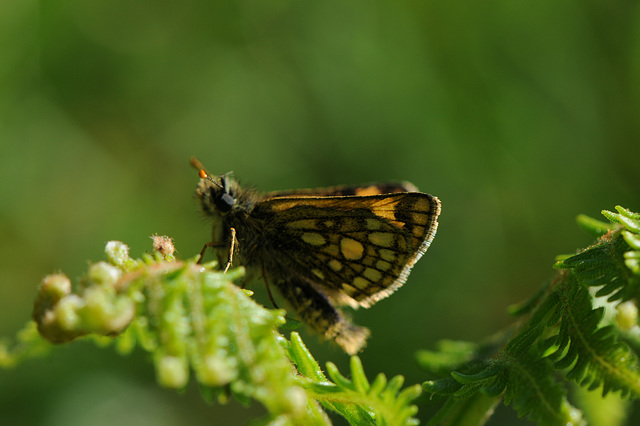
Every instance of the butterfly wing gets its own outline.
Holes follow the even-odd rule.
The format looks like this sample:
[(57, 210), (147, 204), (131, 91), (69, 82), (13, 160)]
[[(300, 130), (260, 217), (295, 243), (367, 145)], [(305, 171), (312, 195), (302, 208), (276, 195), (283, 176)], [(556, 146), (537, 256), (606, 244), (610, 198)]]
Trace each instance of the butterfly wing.
[[(254, 208), (252, 215), (271, 224), (263, 241), (269, 241), (270, 258), (279, 259), (281, 264), (295, 268), (302, 276), (330, 290), (329, 294), (334, 301), (367, 307), (389, 295), (405, 282), (411, 268), (428, 248), (437, 231), (437, 218), (440, 212), (440, 201), (431, 195), (417, 192), (402, 192), (379, 195), (357, 196), (308, 196), (276, 197), (263, 200)], [(342, 192), (355, 191), (355, 187), (343, 187)], [(346, 295), (350, 300), (340, 300), (339, 295)]]
[(267, 198), (288, 197), (310, 197), (333, 196), (365, 196), (387, 194), (395, 193), (418, 192), (417, 187), (411, 183), (406, 181), (400, 182), (374, 183), (356, 185), (335, 186), (323, 188), (303, 189), (271, 192), (267, 194)]

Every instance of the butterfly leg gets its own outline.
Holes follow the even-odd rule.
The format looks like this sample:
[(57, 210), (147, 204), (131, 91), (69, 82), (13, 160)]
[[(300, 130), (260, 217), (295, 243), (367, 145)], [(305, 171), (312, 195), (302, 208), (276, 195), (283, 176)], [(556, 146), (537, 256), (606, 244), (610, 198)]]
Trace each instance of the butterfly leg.
[(202, 264), (202, 261), (205, 253), (208, 248), (213, 248), (218, 246), (216, 243), (212, 242), (207, 242), (209, 243), (205, 243), (199, 255), (199, 259), (197, 263), (198, 264)]
[(326, 338), (335, 340), (348, 354), (352, 355), (360, 351), (366, 344), (366, 340), (370, 333), (368, 329), (354, 325), (344, 316), (342, 312), (334, 307), (326, 296), (315, 288), (310, 282), (300, 277), (293, 277), (286, 280), (276, 280), (276, 284), (282, 294), (294, 308), (300, 319)]
[(279, 308), (275, 302), (270, 289), (268, 278), (265, 271), (264, 262), (261, 262), (261, 268), (263, 280), (264, 280), (268, 295), (272, 304), (275, 310)]
[(227, 272), (231, 265), (233, 260), (233, 256), (235, 248), (236, 238), (236, 232), (235, 228), (231, 227), (230, 229), (231, 237), (231, 241), (228, 259), (224, 272), (225, 273)]
[[(232, 264), (233, 259), (233, 255), (237, 239), (236, 238), (236, 232), (235, 228), (230, 228), (231, 238), (230, 251), (229, 249), (228, 259), (223, 273), (226, 273)], [(197, 263), (201, 265), (203, 257), (208, 248), (217, 248), (224, 247), (228, 244), (224, 243), (218, 243), (213, 241), (205, 244), (202, 250), (201, 250), (199, 259)], [(217, 259), (220, 261), (220, 258)]]

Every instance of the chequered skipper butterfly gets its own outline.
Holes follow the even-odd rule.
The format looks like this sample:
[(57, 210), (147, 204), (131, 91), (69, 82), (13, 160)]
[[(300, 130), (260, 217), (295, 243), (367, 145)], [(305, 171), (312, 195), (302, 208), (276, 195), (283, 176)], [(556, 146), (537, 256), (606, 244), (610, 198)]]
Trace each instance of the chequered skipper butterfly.
[(212, 241), (205, 246), (213, 247), (219, 258), (245, 266), (249, 275), (261, 275), (267, 285), (274, 284), (304, 322), (327, 338), (335, 340), (347, 353), (354, 354), (364, 347), (370, 330), (352, 324), (338, 307), (346, 305), (353, 308), (368, 307), (391, 294), (405, 282), (412, 267), (428, 248), (436, 233), (441, 202), (434, 196), (419, 192), (411, 183), (377, 183), (361, 186), (345, 186), (264, 193), (241, 187), (227, 174), (215, 177), (207, 174), (195, 158), (191, 163), (199, 169), (201, 179), (195, 192), (204, 213), (213, 220)]

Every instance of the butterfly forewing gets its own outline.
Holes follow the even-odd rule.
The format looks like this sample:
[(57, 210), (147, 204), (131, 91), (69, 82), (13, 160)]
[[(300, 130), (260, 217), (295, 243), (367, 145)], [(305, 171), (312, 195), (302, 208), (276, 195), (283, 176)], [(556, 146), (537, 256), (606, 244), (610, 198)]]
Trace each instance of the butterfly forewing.
[(252, 214), (271, 223), (264, 238), (270, 242), (269, 248), (274, 256), (286, 257), (288, 264), (297, 265), (299, 273), (316, 283), (345, 294), (356, 304), (367, 307), (390, 294), (405, 281), (410, 269), (427, 248), (435, 234), (440, 206), (438, 199), (427, 194), (402, 192), (389, 194), (364, 196), (280, 197), (269, 198), (259, 203)]
[(417, 192), (418, 190), (412, 183), (404, 181), (402, 182), (372, 183), (360, 185), (352, 185), (336, 186), (324, 188), (304, 189), (281, 191), (276, 191), (267, 193), (267, 198), (284, 197), (313, 197), (336, 196), (366, 196), (396, 193)]

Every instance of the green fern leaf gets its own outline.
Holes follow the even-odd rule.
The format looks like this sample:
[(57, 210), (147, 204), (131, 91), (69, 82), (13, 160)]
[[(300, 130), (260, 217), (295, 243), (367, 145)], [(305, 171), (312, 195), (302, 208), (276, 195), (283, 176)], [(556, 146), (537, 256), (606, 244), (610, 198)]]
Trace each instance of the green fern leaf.
[(591, 235), (596, 238), (600, 237), (604, 235), (616, 227), (610, 223), (603, 222), (585, 215), (580, 215), (575, 219), (580, 227)]
[(581, 285), (567, 277), (567, 280), (557, 288), (562, 303), (557, 306), (562, 312), (558, 333), (554, 342), (557, 350), (551, 356), (557, 369), (568, 369), (567, 377), (590, 389), (602, 387), (604, 395), (610, 391), (619, 391), (624, 395), (632, 394), (640, 397), (640, 375), (637, 368), (635, 357), (627, 345), (620, 341), (617, 337), (616, 329), (612, 326), (600, 326), (604, 311), (603, 308), (593, 309), (589, 292)]
[(351, 357), (350, 368), (351, 380), (342, 375), (333, 363), (327, 363), (328, 380), (296, 332), (292, 332), (290, 344), (289, 354), (302, 376), (300, 383), (314, 399), (318, 401), (326, 408), (341, 414), (351, 425), (413, 425), (418, 423), (414, 417), (418, 408), (410, 403), (422, 393), (419, 384), (401, 390), (404, 380), (401, 376), (397, 376), (387, 382), (386, 377), (380, 373), (371, 384), (367, 379), (360, 359), (356, 356)]
[(614, 224), (618, 224), (618, 228), (601, 237), (598, 243), (584, 251), (559, 262), (556, 267), (570, 269), (577, 279), (583, 284), (589, 286), (602, 286), (595, 296), (609, 296), (608, 301), (620, 300), (624, 301), (632, 299), (638, 300), (640, 296), (640, 239), (640, 215), (616, 205), (617, 214), (606, 210), (601, 213)]

